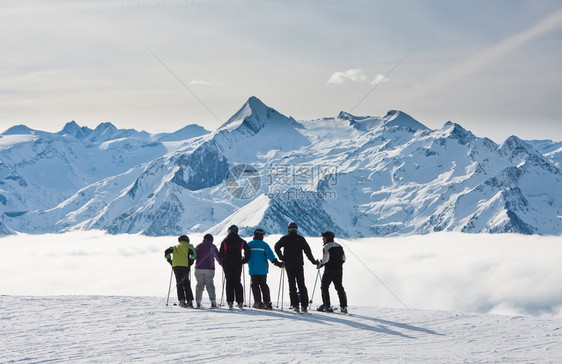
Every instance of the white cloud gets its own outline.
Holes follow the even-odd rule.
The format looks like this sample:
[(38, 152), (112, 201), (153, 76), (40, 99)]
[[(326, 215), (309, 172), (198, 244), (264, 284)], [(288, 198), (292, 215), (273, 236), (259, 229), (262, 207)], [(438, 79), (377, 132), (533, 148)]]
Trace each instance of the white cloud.
[(371, 84), (375, 85), (380, 83), (384, 81), (385, 82), (387, 82), (389, 79), (385, 77), (385, 76), (381, 74), (377, 74), (373, 80), (372, 79)]
[(367, 77), (362, 69), (350, 69), (343, 72), (338, 71), (338, 72), (333, 73), (328, 81), (328, 84), (341, 84), (347, 81), (356, 82), (365, 82), (367, 79)]

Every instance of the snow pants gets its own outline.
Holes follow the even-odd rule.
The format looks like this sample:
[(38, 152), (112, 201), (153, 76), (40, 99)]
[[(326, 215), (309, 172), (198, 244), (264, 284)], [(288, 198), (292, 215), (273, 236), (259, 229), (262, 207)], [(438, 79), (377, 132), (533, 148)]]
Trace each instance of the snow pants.
[(196, 288), (196, 302), (200, 303), (202, 299), (203, 294), (203, 290), (206, 288), (209, 298), (212, 303), (216, 303), (216, 295), (214, 282), (215, 270), (213, 269), (195, 269), (195, 276), (197, 281)]
[(329, 285), (333, 282), (339, 298), (339, 302), (341, 307), (347, 307), (347, 297), (342, 283), (343, 275), (343, 271), (325, 270), (321, 281), (321, 290), (323, 303), (324, 307), (330, 307), (331, 305), (329, 291)]
[(241, 279), (242, 265), (228, 265), (224, 264), (223, 267), (226, 283), (226, 295), (227, 303), (232, 303), (236, 300), (237, 303), (244, 303), (243, 287), (241, 283)]
[(297, 292), (297, 287), (300, 294), (301, 302), (301, 307), (308, 307), (308, 294), (307, 289), (305, 285), (304, 273), (304, 269), (305, 268), (301, 267), (296, 269), (286, 269), (289, 287), (290, 302), (292, 307), (299, 307), (299, 300)]
[(191, 288), (189, 273), (191, 268), (182, 266), (174, 266), (173, 269), (175, 275), (177, 286), (177, 294), (179, 302), (185, 301), (189, 302), (193, 301), (193, 294)]
[[(262, 302), (267, 304), (271, 302), (270, 290), (267, 281), (267, 275), (252, 275), (251, 278), (251, 288), (253, 293), (254, 299), (256, 303)], [(263, 302), (262, 299), (262, 293), (263, 295)]]

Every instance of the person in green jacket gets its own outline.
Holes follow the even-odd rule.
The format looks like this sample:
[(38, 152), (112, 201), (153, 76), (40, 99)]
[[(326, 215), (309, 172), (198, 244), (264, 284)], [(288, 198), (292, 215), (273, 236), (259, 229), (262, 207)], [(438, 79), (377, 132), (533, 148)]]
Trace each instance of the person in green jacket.
[(190, 273), (190, 267), (196, 259), (196, 251), (193, 245), (189, 244), (189, 239), (186, 235), (182, 235), (178, 239), (179, 244), (171, 247), (165, 250), (165, 258), (172, 266), (177, 284), (177, 294), (180, 307), (193, 308), (193, 294), (191, 288), (189, 273)]

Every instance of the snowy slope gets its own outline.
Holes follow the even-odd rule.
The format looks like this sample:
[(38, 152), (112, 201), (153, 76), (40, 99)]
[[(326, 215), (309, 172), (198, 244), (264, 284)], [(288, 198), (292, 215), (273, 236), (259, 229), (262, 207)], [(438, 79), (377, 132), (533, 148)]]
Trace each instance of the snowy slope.
[[(275, 233), (282, 233), (289, 221), (298, 221), (304, 234), (317, 234), (319, 230), (333, 229), (339, 236), (354, 237), (387, 236), (445, 231), (540, 234), (562, 234), (562, 173), (559, 168), (559, 143), (547, 141), (525, 142), (514, 135), (499, 145), (489, 139), (476, 136), (457, 123), (446, 122), (441, 129), (431, 130), (402, 111), (392, 110), (382, 117), (356, 116), (343, 112), (336, 117), (298, 122), (268, 106), (253, 96), (223, 125), (211, 133), (192, 125), (171, 134), (151, 135), (133, 130), (121, 130), (106, 122), (92, 130), (69, 122), (61, 133), (54, 134), (31, 130), (23, 126), (13, 127), (0, 136), (0, 202), (4, 213), (0, 215), (0, 235), (18, 231), (37, 233), (100, 229), (116, 233), (141, 233), (154, 236), (192, 232), (219, 232), (233, 222), (250, 231), (259, 225)], [(241, 175), (234, 180), (228, 178), (230, 169), (242, 165), (250, 166), (254, 173)], [(235, 191), (246, 191), (250, 186), (252, 194), (238, 195)]]
[(356, 307), (352, 316), (318, 313), (304, 316), (281, 310), (268, 311), (258, 310), (229, 311), (223, 308), (216, 310), (189, 310), (173, 306), (166, 306), (159, 298), (143, 297), (72, 296), (36, 297), (0, 296), (0, 304), (3, 314), (3, 326), (0, 333), (4, 347), (0, 354), (0, 362), (87, 362), (91, 363), (124, 362), (148, 362), (153, 363), (186, 362), (208, 363), (222, 361), (241, 363), (287, 362), (302, 363), (361, 363), (373, 362), (396, 363), (456, 363), (460, 362), (497, 363), (535, 362), (540, 363), (559, 363), (562, 359), (562, 319), (502, 316), (439, 311), (425, 311)]

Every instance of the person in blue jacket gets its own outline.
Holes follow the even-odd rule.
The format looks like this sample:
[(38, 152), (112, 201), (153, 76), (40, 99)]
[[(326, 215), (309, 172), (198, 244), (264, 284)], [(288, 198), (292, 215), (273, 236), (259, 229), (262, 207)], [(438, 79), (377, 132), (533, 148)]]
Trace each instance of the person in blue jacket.
[(248, 243), (251, 253), (248, 263), (249, 269), (249, 273), (251, 277), (251, 288), (253, 293), (254, 299), (253, 307), (263, 309), (272, 309), (270, 290), (267, 283), (268, 265), (268, 260), (278, 267), (282, 268), (284, 267), (283, 263), (277, 260), (275, 255), (269, 245), (264, 240), (265, 231), (259, 228), (254, 231), (254, 239)]

